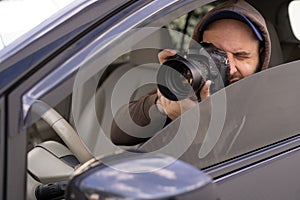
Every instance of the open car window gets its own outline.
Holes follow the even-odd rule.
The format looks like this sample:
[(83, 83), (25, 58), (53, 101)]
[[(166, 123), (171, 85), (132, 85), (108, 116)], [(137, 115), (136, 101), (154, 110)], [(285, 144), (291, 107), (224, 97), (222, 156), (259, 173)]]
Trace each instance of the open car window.
[[(159, 66), (157, 55), (160, 50), (166, 48), (171, 48), (181, 50), (183, 43), (186, 47), (191, 34), (191, 28), (189, 28), (189, 34), (184, 35), (180, 32), (183, 27), (175, 31), (174, 24), (179, 27), (179, 23), (185, 23), (189, 26), (193, 26), (196, 22), (195, 16), (200, 16), (200, 12), (207, 12), (214, 4), (198, 9), (192, 21), (185, 21), (189, 12), (193, 10), (195, 5), (201, 6), (201, 1), (192, 3), (180, 8), (181, 13), (177, 13), (179, 8), (165, 12), (160, 12), (166, 15), (163, 21), (155, 15), (151, 17), (144, 13), (135, 14), (144, 20), (135, 17), (135, 20), (130, 21), (134, 16), (124, 20), (124, 24), (128, 23), (145, 24), (137, 26), (137, 28), (129, 29), (125, 26), (114, 27), (110, 29), (104, 34), (99, 36), (95, 42), (74, 58), (67, 60), (39, 82), (22, 96), (23, 106), (23, 117), (28, 128), (29, 145), (27, 150), (29, 151), (42, 141), (52, 140), (63, 142), (45, 120), (42, 115), (47, 111), (38, 112), (34, 107), (39, 108), (39, 101), (41, 101), (41, 107), (53, 107), (61, 116), (67, 120), (83, 140), (85, 144), (95, 156), (102, 156), (122, 151), (122, 148), (113, 145), (110, 140), (110, 130), (113, 116), (120, 107), (130, 101), (138, 98), (156, 88), (156, 72)], [(150, 17), (145, 21), (142, 17)], [(142, 21), (136, 22), (137, 18)]]

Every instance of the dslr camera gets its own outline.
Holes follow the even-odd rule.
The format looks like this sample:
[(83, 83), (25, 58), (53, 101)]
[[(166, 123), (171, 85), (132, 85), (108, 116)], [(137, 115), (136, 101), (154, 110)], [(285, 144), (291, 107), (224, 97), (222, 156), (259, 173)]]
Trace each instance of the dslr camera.
[(178, 53), (174, 56), (169, 57), (160, 67), (157, 74), (157, 86), (162, 95), (173, 101), (179, 101), (188, 98), (195, 99), (196, 97), (198, 101), (202, 101), (199, 96), (200, 91), (207, 80), (211, 80), (212, 82), (210, 89), (211, 94), (228, 85), (229, 85), (229, 62), (225, 52), (217, 48), (211, 43), (201, 42), (199, 48), (188, 49), (188, 53), (182, 55)]

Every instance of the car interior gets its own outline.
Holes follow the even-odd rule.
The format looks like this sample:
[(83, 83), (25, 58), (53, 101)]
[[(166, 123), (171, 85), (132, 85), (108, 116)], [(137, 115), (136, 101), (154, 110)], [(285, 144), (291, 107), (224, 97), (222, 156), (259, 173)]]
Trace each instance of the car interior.
[[(128, 71), (133, 70), (126, 79), (131, 81), (130, 87), (136, 88), (129, 99), (134, 100), (157, 88), (155, 84), (143, 84), (146, 82), (152, 83), (148, 80), (149, 74), (155, 75), (157, 69), (157, 65), (149, 65), (149, 63), (158, 63), (157, 54), (159, 49), (140, 49), (138, 48), (121, 56), (113, 63), (101, 72), (102, 75), (97, 84), (98, 85), (94, 100), (98, 103), (93, 107), (93, 101), (85, 100), (84, 105), (89, 106), (96, 109), (97, 117), (96, 119), (90, 116), (91, 110), (85, 109), (78, 105), (74, 104), (71, 94), (59, 102), (53, 110), (45, 112), (42, 118), (35, 121), (29, 127), (27, 131), (28, 141), (28, 154), (27, 199), (35, 199), (35, 193), (36, 189), (39, 185), (59, 182), (68, 180), (76, 168), (87, 160), (96, 157), (102, 157), (109, 154), (118, 153), (127, 149), (133, 149), (139, 147), (125, 147), (121, 146), (112, 151), (105, 151), (102, 146), (103, 138), (96, 134), (99, 130), (94, 124), (99, 124), (103, 133), (109, 138), (110, 131), (113, 115), (111, 100), (114, 94), (114, 88), (116, 84)], [(271, 36), (272, 48), (270, 67), (274, 67), (281, 64), (294, 61), (300, 59), (300, 41), (294, 36), (288, 15), (288, 6), (291, 1), (274, 1), (273, 9), (269, 9), (269, 1), (249, 0), (249, 2), (260, 11), (266, 19), (268, 28)], [(165, 25), (166, 30), (170, 29), (185, 33), (190, 36), (197, 20), (213, 7), (222, 1), (217, 1), (194, 10)], [(138, 44), (142, 46), (146, 43), (156, 43), (163, 48), (165, 47), (164, 43), (168, 44), (174, 44), (174, 48), (181, 48), (175, 45), (182, 42), (175, 41), (171, 34), (164, 32), (166, 34), (158, 35), (152, 34)], [(72, 106), (78, 108), (83, 125), (78, 127), (83, 130), (76, 130), (72, 110)], [(75, 139), (63, 138), (56, 132), (65, 131), (67, 125), (68, 129), (66, 132), (77, 135)], [(57, 127), (53, 125), (57, 121), (63, 119), (66, 121), (61, 121), (63, 128)], [(76, 149), (86, 151), (84, 156), (81, 152), (73, 154)], [(36, 106), (47, 106), (42, 103)], [(50, 115), (50, 118), (45, 117), (46, 113)], [(80, 120), (75, 123), (82, 123)], [(79, 133), (86, 133), (83, 135)]]

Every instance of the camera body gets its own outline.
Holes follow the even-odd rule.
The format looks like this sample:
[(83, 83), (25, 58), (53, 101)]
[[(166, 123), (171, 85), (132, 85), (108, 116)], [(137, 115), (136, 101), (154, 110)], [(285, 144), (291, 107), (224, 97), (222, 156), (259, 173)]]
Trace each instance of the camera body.
[(158, 88), (163, 96), (173, 101), (179, 101), (188, 98), (196, 99), (199, 101), (201, 100), (199, 96), (200, 91), (207, 80), (211, 80), (212, 82), (210, 89), (211, 94), (228, 85), (229, 85), (229, 73), (230, 69), (228, 59), (225, 52), (217, 48), (212, 43), (200, 43), (200, 48), (189, 49), (188, 54), (177, 54), (168, 58), (160, 67), (157, 74), (157, 78)]

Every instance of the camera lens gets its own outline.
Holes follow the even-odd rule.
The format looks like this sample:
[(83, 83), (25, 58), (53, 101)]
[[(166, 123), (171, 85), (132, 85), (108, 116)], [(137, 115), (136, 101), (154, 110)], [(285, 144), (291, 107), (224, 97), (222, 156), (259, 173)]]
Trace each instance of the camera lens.
[(165, 62), (160, 67), (157, 74), (157, 78), (158, 88), (162, 94), (162, 95), (171, 100), (175, 101), (179, 101), (188, 98), (195, 99), (195, 97), (200, 101), (200, 91), (207, 80), (211, 80), (210, 93), (212, 94), (225, 86), (229, 85), (229, 70), (230, 70), (227, 56), (225, 52), (217, 48), (211, 43), (201, 43), (202, 47), (203, 48), (189, 49), (189, 53), (184, 56), (177, 54), (171, 57)]
[(158, 72), (157, 78), (158, 84), (158, 88), (162, 94), (163, 95), (169, 99), (175, 101), (179, 101), (195, 95), (195, 92), (193, 87), (194, 83), (194, 79), (193, 75), (196, 73), (193, 73), (193, 67), (191, 63), (186, 60), (177, 58), (175, 59), (170, 59), (165, 62), (160, 68)]

